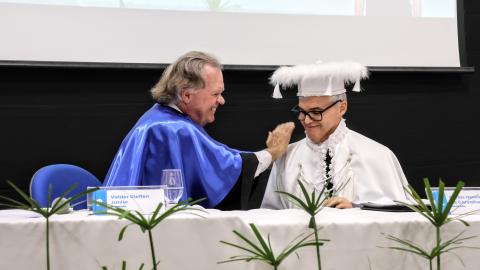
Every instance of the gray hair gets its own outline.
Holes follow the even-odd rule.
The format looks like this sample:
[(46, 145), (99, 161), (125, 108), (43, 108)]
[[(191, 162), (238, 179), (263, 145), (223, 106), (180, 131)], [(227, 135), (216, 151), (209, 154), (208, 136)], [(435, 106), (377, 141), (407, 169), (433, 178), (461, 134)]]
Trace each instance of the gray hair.
[[(346, 101), (347, 100), (347, 96), (346, 93), (341, 93), (343, 94), (339, 94), (331, 96), (330, 97), (331, 102), (334, 102), (338, 100)], [(309, 96), (299, 96), (299, 99), (306, 98)]]
[(331, 96), (331, 102), (334, 102), (338, 100), (346, 101), (347, 100), (347, 96), (346, 93), (341, 93), (343, 94), (339, 94)]
[(221, 70), (221, 64), (215, 57), (206, 53), (197, 51), (190, 51), (180, 57), (174, 62), (166, 68), (157, 84), (151, 89), (152, 98), (159, 103), (164, 105), (177, 102), (180, 98), (181, 91), (184, 89), (200, 89), (205, 87), (205, 82), (203, 78), (203, 70), (205, 65), (210, 65)]

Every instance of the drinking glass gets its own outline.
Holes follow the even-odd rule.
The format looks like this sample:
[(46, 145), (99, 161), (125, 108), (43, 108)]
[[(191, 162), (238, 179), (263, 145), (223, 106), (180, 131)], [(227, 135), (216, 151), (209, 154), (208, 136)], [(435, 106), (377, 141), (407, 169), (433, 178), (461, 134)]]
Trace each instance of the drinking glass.
[[(87, 193), (87, 209), (90, 211), (92, 211), (93, 205), (93, 192), (89, 192), (91, 193)], [(98, 187), (88, 186), (87, 185), (87, 190), (93, 189)]]
[(177, 204), (181, 197), (182, 197), (184, 188), (182, 172), (180, 169), (164, 169), (162, 172), (162, 178), (160, 184), (166, 186), (165, 191), (165, 197), (167, 204)]

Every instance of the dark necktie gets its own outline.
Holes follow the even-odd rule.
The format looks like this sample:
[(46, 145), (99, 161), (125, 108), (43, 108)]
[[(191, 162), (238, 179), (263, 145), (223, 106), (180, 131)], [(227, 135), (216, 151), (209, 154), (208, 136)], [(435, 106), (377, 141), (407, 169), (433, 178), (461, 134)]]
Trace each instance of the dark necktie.
[(326, 168), (325, 173), (326, 171), (326, 176), (325, 174), (326, 179), (325, 183), (326, 189), (326, 194), (328, 198), (334, 197), (333, 196), (333, 184), (330, 177), (330, 166), (332, 157), (331, 157), (328, 149), (327, 148), (326, 159), (325, 157)]

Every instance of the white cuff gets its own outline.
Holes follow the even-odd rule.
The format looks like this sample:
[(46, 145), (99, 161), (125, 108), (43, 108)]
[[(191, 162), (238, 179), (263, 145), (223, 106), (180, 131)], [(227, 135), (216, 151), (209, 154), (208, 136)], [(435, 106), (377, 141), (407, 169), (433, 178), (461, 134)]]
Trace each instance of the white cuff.
[(259, 163), (258, 164), (254, 177), (256, 177), (267, 169), (270, 165), (272, 161), (272, 157), (270, 153), (266, 150), (262, 150), (254, 153), (257, 158)]

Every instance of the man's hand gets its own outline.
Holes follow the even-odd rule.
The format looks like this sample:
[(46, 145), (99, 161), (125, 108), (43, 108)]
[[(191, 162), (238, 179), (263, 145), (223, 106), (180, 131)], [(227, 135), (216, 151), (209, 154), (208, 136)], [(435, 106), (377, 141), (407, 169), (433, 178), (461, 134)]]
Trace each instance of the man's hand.
[(325, 202), (325, 206), (334, 208), (343, 209), (352, 208), (353, 206), (351, 202), (345, 198), (341, 197), (334, 197), (329, 199)]
[(272, 155), (272, 160), (275, 160), (284, 154), (286, 150), (290, 140), (294, 127), (295, 127), (293, 122), (288, 122), (279, 125), (272, 131), (269, 134), (266, 142), (267, 148), (266, 150)]

